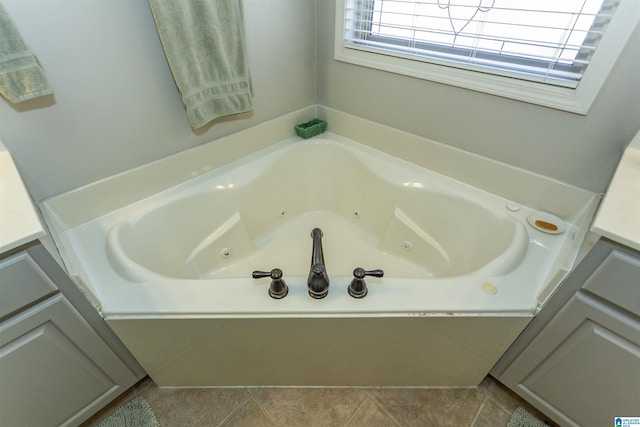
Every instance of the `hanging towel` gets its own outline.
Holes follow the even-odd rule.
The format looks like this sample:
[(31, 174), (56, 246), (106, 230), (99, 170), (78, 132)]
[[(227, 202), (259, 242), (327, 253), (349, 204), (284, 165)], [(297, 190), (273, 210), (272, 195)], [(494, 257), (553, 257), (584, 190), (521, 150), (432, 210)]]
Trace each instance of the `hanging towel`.
[(163, 47), (176, 84), (181, 94), (190, 124), (195, 129), (200, 128), (216, 118), (251, 111), (252, 106), (250, 80), (245, 48), (244, 30), (240, 0), (148, 0)]
[(23, 101), (53, 93), (44, 73), (36, 58), (24, 42), (13, 21), (2, 4), (0, 4), (0, 93), (7, 99), (13, 103), (18, 103)]

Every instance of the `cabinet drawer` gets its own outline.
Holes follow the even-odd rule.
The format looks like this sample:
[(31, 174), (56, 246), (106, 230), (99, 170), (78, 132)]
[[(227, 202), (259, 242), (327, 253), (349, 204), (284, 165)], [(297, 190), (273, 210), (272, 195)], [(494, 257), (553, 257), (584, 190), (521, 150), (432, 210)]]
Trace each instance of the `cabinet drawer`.
[(586, 281), (582, 288), (640, 317), (640, 259), (633, 255), (617, 248), (613, 248), (594, 272)]
[(57, 292), (57, 288), (55, 285), (37, 265), (27, 252), (22, 252), (7, 258), (0, 261), (0, 320), (20, 310)]

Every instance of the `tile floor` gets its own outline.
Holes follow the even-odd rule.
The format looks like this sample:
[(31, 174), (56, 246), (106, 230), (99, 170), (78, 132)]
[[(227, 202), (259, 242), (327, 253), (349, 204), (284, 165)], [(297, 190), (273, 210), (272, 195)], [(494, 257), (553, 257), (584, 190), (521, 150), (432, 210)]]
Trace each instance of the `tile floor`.
[(118, 406), (138, 396), (147, 400), (163, 427), (186, 426), (248, 426), (252, 427), (269, 426), (364, 426), (368, 427), (385, 426), (450, 426), (489, 427), (506, 426), (512, 412), (519, 406), (523, 406), (540, 419), (552, 425), (544, 416), (529, 406), (517, 396), (491, 377), (487, 377), (477, 388), (275, 388), (201, 388), (191, 389), (159, 388), (150, 379), (145, 378), (100, 412), (82, 425), (92, 426), (105, 417)]

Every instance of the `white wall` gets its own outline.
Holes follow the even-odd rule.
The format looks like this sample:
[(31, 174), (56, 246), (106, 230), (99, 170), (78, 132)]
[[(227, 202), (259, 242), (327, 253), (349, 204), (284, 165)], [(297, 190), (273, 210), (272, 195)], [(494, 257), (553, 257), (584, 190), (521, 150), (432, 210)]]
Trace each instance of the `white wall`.
[(587, 116), (578, 115), (385, 72), (335, 61), (333, 57), (335, 0), (317, 0), (318, 103), (400, 129), (535, 172), (596, 192), (604, 191), (624, 149), (640, 127), (640, 28), (636, 31)]
[(14, 105), (0, 98), (0, 138), (10, 150), (33, 197), (39, 200), (228, 134), (315, 103), (315, 0), (244, 0), (248, 53), (254, 89), (254, 113), (240, 118), (225, 119), (196, 132), (190, 128), (156, 31), (147, 0), (3, 0), (3, 4), (16, 23), (24, 39), (40, 61), (54, 90), (54, 96)]

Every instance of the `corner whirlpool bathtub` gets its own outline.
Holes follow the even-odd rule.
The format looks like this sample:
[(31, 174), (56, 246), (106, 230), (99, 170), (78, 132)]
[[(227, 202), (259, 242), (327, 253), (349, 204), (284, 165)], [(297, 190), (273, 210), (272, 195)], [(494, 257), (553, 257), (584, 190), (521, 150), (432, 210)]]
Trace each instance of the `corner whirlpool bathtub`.
[[(63, 232), (60, 239), (81, 280), (97, 298), (104, 318), (160, 386), (300, 385), (347, 386), (473, 386), (478, 384), (535, 313), (538, 306), (537, 295), (558, 272), (560, 255), (576, 236), (571, 223), (558, 224), (563, 233), (550, 234), (532, 227), (527, 219), (536, 211), (341, 137), (328, 133), (306, 141), (293, 138)], [(330, 280), (328, 297), (317, 300), (308, 295), (307, 278), (311, 266), (312, 228), (321, 228), (325, 264)], [(346, 292), (355, 267), (384, 270), (384, 277), (366, 277), (368, 295), (357, 300)], [(280, 268), (290, 291), (283, 299), (272, 299), (268, 293), (270, 278), (252, 279), (252, 270), (265, 271)]]

